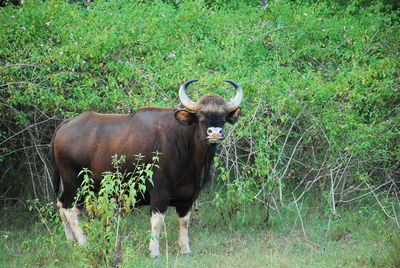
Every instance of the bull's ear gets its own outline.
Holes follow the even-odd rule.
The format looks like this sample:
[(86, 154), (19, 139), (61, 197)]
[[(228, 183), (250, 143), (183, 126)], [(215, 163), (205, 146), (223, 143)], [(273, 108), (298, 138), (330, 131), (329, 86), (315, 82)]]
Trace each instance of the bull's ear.
[(231, 124), (234, 124), (237, 120), (240, 114), (240, 108), (237, 108), (237, 109), (229, 113), (227, 117), (227, 122)]
[(177, 110), (174, 115), (176, 120), (183, 125), (187, 125), (186, 126), (190, 125), (195, 122), (197, 122), (197, 116), (193, 113), (191, 113), (185, 110)]

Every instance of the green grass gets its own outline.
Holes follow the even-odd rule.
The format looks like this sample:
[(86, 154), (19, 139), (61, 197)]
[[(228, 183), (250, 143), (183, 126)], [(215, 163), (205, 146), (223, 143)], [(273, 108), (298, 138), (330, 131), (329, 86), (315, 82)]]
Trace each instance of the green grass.
[[(361, 211), (359, 207), (346, 207), (338, 208), (340, 217), (335, 218), (324, 212), (318, 207), (304, 206), (300, 212), (307, 238), (306, 241), (296, 209), (288, 207), (281, 208), (280, 213), (272, 213), (267, 223), (260, 206), (253, 205), (231, 217), (224, 215), (211, 204), (200, 205), (198, 210), (193, 212), (190, 230), (191, 246), (193, 253), (191, 257), (179, 255), (177, 239), (178, 225), (174, 209), (169, 209), (166, 218), (167, 237), (163, 234), (160, 241), (162, 256), (156, 260), (150, 259), (147, 252), (150, 220), (147, 207), (143, 207), (127, 217), (122, 250), (115, 255), (121, 267), (290, 267), (394, 267), (391, 256), (390, 245), (384, 237), (381, 221), (372, 219), (384, 219), (379, 210), (372, 206)], [(65, 240), (60, 224), (51, 224), (52, 235), (51, 237), (39, 220), (35, 212), (28, 212), (19, 206), (9, 206), (1, 210), (1, 235), (0, 242), (1, 258), (0, 263), (2, 267), (75, 267), (95, 264), (85, 256), (91, 255), (91, 248), (78, 247), (75, 243)]]

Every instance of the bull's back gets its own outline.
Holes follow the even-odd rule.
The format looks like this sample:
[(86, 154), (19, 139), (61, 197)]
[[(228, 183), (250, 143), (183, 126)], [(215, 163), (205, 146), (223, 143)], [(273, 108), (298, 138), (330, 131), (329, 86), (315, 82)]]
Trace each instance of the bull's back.
[(159, 121), (165, 116), (165, 112), (151, 113), (140, 112), (128, 115), (106, 114), (98, 114), (93, 112), (85, 113), (62, 125), (55, 136), (53, 144), (54, 156), (55, 162), (58, 167), (63, 167), (67, 166), (78, 171), (85, 167), (90, 169), (93, 173), (94, 177), (100, 177), (103, 172), (108, 170), (112, 170), (111, 156), (115, 154), (127, 156), (127, 163), (133, 163), (134, 156), (140, 154), (146, 156), (150, 156), (153, 152), (157, 151), (160, 141), (160, 134), (157, 126)]

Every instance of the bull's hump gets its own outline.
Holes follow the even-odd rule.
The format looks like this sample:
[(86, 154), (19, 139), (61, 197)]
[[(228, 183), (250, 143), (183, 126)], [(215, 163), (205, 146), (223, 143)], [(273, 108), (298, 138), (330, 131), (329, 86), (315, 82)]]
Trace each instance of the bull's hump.
[(147, 106), (149, 107), (144, 107), (138, 108), (135, 112), (135, 114), (143, 113), (158, 114), (172, 113), (172, 112), (176, 111), (176, 109), (171, 107), (161, 107)]
[[(162, 123), (168, 124), (166, 125), (171, 124), (171, 121), (177, 121), (174, 118), (174, 111), (175, 113), (176, 109), (172, 108), (146, 107), (145, 107), (137, 109), (133, 115), (131, 115), (135, 118), (135, 122), (137, 120), (147, 125), (158, 126), (164, 124)], [(176, 122), (173, 123), (174, 126)]]
[(176, 110), (175, 108), (171, 107), (165, 107), (149, 106), (144, 106), (146, 107), (141, 107), (136, 110), (139, 111), (150, 110), (154, 110), (165, 111)]

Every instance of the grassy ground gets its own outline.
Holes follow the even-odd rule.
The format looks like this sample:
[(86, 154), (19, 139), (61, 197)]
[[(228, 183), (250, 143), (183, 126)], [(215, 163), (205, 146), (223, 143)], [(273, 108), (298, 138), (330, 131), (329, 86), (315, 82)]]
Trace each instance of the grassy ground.
[[(343, 207), (338, 209), (340, 217), (333, 218), (319, 208), (310, 205), (301, 207), (301, 219), (295, 208), (282, 208), (280, 213), (272, 213), (267, 223), (264, 214), (259, 206), (253, 205), (231, 217), (222, 214), (211, 205), (203, 204), (193, 214), (190, 233), (193, 256), (179, 256), (177, 238), (177, 220), (173, 208), (168, 211), (166, 219), (167, 238), (164, 234), (160, 241), (162, 257), (153, 260), (148, 257), (147, 251), (149, 231), (148, 208), (144, 207), (128, 217), (123, 239), (123, 250), (116, 254), (115, 260), (123, 267), (300, 267), (394, 267), (392, 249), (384, 236), (383, 228), (384, 218), (380, 215), (380, 211), (372, 206), (361, 207)], [(20, 206), (8, 206), (1, 210), (0, 267), (82, 267), (101, 266), (92, 253), (93, 249), (80, 248), (64, 239), (60, 224), (50, 224), (52, 235), (46, 230), (45, 225), (38, 222), (37, 212), (28, 212)]]

